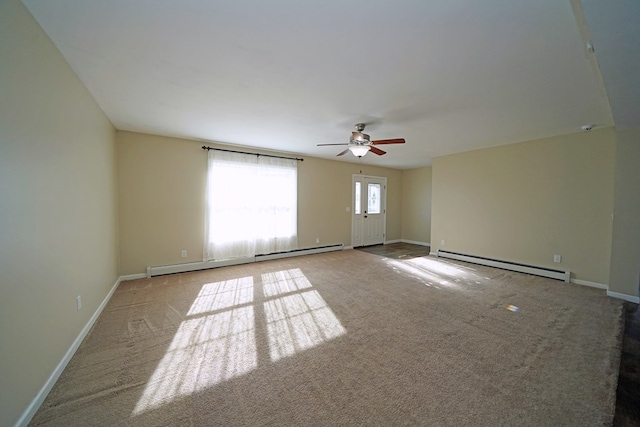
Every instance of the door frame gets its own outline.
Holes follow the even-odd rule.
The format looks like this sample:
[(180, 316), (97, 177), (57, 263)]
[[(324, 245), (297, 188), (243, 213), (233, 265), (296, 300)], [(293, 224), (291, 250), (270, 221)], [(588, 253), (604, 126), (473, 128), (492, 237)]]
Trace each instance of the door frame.
[(360, 242), (356, 243), (355, 239), (356, 223), (358, 219), (355, 213), (355, 185), (356, 181), (360, 181), (362, 183), (361, 190), (361, 213), (358, 215), (363, 215), (363, 211), (362, 207), (364, 202), (364, 180), (368, 178), (382, 181), (383, 185), (382, 192), (382, 203), (381, 207), (383, 218), (382, 217), (383, 225), (382, 245), (386, 243), (386, 214), (387, 192), (387, 178), (388, 177), (358, 174), (352, 174), (351, 191), (351, 247), (353, 248), (363, 246), (363, 224), (361, 221)]

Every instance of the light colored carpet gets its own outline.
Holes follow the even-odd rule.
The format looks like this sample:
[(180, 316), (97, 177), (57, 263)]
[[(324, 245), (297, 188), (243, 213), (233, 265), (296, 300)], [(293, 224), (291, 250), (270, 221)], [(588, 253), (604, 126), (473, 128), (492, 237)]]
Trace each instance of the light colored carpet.
[(32, 425), (89, 426), (125, 425), (138, 426), (185, 425), (201, 426), (312, 425), (498, 425), (567, 426), (608, 425), (612, 423), (623, 323), (621, 301), (605, 297), (604, 291), (533, 276), (428, 257), (393, 259), (353, 250), (123, 282), (32, 421)]

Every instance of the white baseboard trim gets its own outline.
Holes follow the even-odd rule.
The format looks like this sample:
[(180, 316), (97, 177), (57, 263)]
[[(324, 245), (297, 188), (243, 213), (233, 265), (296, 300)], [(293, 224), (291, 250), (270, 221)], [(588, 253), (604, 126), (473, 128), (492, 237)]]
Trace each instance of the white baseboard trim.
[(607, 296), (615, 298), (620, 299), (633, 303), (640, 304), (640, 297), (609, 291), (607, 291)]
[[(635, 297), (630, 295), (609, 291), (606, 291), (607, 296), (619, 299), (638, 304), (640, 304), (640, 297), (636, 296)], [(604, 284), (578, 279), (571, 279), (570, 282), (579, 285), (591, 287), (604, 290), (608, 289), (608, 286)], [(430, 252), (429, 256), (438, 256), (437, 252)]]
[(140, 274), (133, 274), (120, 276), (120, 281), (125, 281), (132, 280), (143, 279), (147, 277), (146, 274), (142, 273), (138, 273)]
[(403, 241), (400, 239), (396, 239), (392, 240), (385, 240), (383, 244), (386, 245), (391, 244), (400, 243)]
[(119, 277), (116, 282), (96, 310), (74, 341), (36, 396), (30, 403), (16, 423), (14, 427), (26, 427), (42, 404), (71, 359), (95, 323), (122, 280), (122, 277)]
[(222, 260), (216, 260), (193, 262), (189, 263), (147, 267), (147, 272), (144, 277), (149, 278), (160, 275), (197, 271), (202, 270), (228, 266), (246, 264), (255, 262), (307, 255), (343, 250), (343, 244), (338, 244), (300, 249), (284, 252), (261, 255), (257, 255), (245, 258), (238, 258)]
[(334, 245), (331, 245), (320, 247), (300, 249), (294, 251), (271, 254), (263, 255), (255, 255), (255, 262), (270, 260), (286, 258), (308, 255), (330, 252), (338, 251), (342, 251), (344, 247), (342, 244), (338, 244)]
[(601, 289), (608, 289), (608, 286), (604, 284), (577, 279), (571, 279), (571, 283)]
[(524, 264), (503, 260), (461, 253), (447, 251), (439, 249), (436, 256), (467, 262), (499, 268), (507, 270), (536, 275), (570, 282), (571, 274), (569, 271), (556, 270), (550, 268)]
[(343, 247), (343, 250), (352, 250), (355, 248), (352, 246), (347, 246)]
[(154, 276), (178, 273), (190, 272), (214, 268), (237, 265), (255, 262), (255, 257), (241, 258), (222, 260), (201, 261), (188, 263), (158, 266), (151, 266), (147, 267), (147, 272), (144, 278), (150, 278)]
[(431, 247), (431, 244), (427, 242), (414, 241), (412, 240), (401, 239), (400, 241), (404, 243), (412, 244), (417, 245)]

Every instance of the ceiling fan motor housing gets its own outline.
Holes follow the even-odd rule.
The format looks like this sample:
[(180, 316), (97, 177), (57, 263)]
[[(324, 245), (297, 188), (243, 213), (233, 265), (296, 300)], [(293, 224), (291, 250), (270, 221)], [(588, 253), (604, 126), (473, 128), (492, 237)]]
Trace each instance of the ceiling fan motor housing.
[(352, 132), (352, 136), (350, 138), (350, 144), (367, 145), (371, 144), (370, 143), (370, 135), (359, 132)]

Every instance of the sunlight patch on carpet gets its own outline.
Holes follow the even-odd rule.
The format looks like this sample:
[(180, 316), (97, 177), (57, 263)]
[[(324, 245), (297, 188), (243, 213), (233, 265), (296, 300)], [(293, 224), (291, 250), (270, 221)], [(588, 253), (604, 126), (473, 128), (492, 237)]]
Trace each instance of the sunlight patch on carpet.
[(401, 261), (389, 260), (388, 262), (395, 270), (407, 275), (415, 277), (422, 281), (427, 286), (439, 288), (440, 286), (447, 287), (458, 287), (456, 282), (469, 277), (470, 273), (458, 268), (444, 264), (436, 260), (421, 258), (413, 258), (415, 259)]
[(205, 284), (201, 289), (196, 299), (189, 309), (188, 316), (206, 313), (222, 309), (249, 303), (253, 301), (253, 280), (251, 276), (241, 278)]
[(346, 331), (319, 293), (314, 290), (288, 296), (265, 302), (264, 307), (267, 323), (271, 359), (275, 361), (285, 357), (290, 356), (299, 351), (314, 347), (325, 341), (343, 335)]
[(287, 270), (262, 274), (262, 280), (265, 298), (291, 292), (312, 287), (310, 282), (299, 268)]
[[(216, 384), (244, 374), (257, 367), (257, 355), (255, 331), (254, 306), (249, 305), (242, 307), (233, 308), (218, 313), (201, 316), (186, 320), (181, 323), (169, 347), (148, 382), (142, 395), (133, 411), (135, 415), (168, 403), (177, 398), (195, 393)], [(249, 277), (229, 281), (205, 284), (189, 310), (190, 315), (198, 314), (252, 301), (253, 295), (253, 279)]]
[(460, 267), (451, 265), (438, 260), (427, 258), (414, 258), (405, 262), (424, 271), (430, 271), (438, 274), (442, 276), (452, 276), (464, 278), (469, 278), (469, 273)]
[[(260, 302), (254, 302), (254, 281), (252, 276), (204, 284), (187, 313), (188, 319), (181, 323), (169, 347), (147, 383), (144, 391), (133, 411), (133, 416), (169, 403), (178, 398), (186, 396), (247, 373), (257, 368), (258, 362), (254, 308)], [(263, 304), (271, 361), (275, 361), (321, 344), (326, 341), (343, 335), (347, 332), (320, 294), (314, 290), (308, 290), (312, 285), (300, 268), (261, 274), (264, 296), (266, 300)]]

